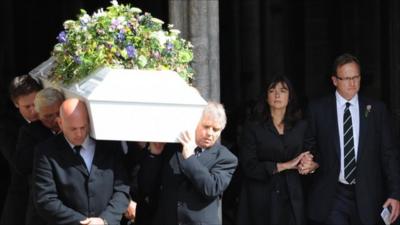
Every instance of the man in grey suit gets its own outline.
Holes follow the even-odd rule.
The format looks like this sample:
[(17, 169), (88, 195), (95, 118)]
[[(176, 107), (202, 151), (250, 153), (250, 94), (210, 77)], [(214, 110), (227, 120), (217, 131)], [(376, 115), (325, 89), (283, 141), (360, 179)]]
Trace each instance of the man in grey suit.
[(221, 219), (218, 214), (221, 206), (219, 201), (222, 194), (229, 184), (237, 165), (237, 158), (225, 147), (217, 142), (218, 139), (226, 123), (226, 116), (222, 105), (218, 103), (209, 103), (205, 108), (201, 119), (197, 126), (194, 137), (188, 132), (183, 132), (179, 140), (182, 144), (173, 144), (165, 145), (162, 143), (151, 143), (147, 157), (143, 159), (139, 173), (139, 189), (149, 196), (158, 196), (157, 207), (154, 219), (154, 224), (222, 224)]
[(97, 141), (89, 137), (89, 119), (85, 104), (77, 99), (66, 99), (61, 106), (59, 124), (63, 133), (56, 136), (37, 146), (33, 174), (33, 192), (34, 202), (39, 213), (48, 224), (95, 225), (119, 224), (120, 220), (128, 205), (129, 199), (129, 188), (126, 184), (126, 177), (121, 156), (122, 152), (120, 143), (114, 142)]
[(305, 168), (305, 164), (301, 163), (300, 169), (312, 171), (319, 165), (319, 169), (313, 174), (311, 186), (308, 190), (309, 201), (308, 216), (313, 221), (325, 224), (381, 224), (380, 213), (385, 206), (391, 208), (390, 220), (393, 224), (399, 214), (400, 186), (400, 180), (398, 151), (391, 131), (388, 113), (383, 103), (370, 99), (358, 94), (360, 87), (361, 75), (360, 64), (357, 58), (349, 54), (343, 54), (336, 59), (333, 66), (332, 81), (336, 88), (336, 93), (310, 103), (308, 119), (309, 123), (309, 131), (307, 141), (314, 152), (316, 164), (311, 168)]

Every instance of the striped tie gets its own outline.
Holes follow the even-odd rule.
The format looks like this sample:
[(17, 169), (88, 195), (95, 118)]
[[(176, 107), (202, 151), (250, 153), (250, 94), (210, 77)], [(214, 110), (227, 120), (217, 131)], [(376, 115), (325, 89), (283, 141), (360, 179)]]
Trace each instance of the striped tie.
[(343, 132), (344, 142), (344, 176), (346, 181), (350, 184), (354, 184), (355, 182), (355, 176), (356, 164), (354, 146), (353, 133), (352, 124), (351, 113), (349, 109), (350, 104), (351, 103), (347, 102), (346, 107), (344, 111), (343, 125), (343, 129), (344, 133)]

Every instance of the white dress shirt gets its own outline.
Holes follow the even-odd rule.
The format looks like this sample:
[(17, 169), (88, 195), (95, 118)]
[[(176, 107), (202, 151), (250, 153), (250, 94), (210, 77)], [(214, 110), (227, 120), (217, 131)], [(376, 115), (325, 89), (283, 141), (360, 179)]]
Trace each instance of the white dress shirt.
[[(82, 147), (80, 151), (80, 155), (81, 155), (89, 172), (90, 173), (93, 160), (95, 151), (95, 147), (96, 145), (95, 141), (88, 136), (87, 136), (82, 145), (81, 145)], [(75, 150), (72, 148), (76, 147), (66, 139), (72, 149), (73, 152)]]
[(346, 107), (346, 103), (349, 102), (350, 104), (349, 108), (351, 115), (352, 121), (353, 137), (354, 143), (355, 159), (357, 160), (358, 151), (359, 137), (359, 129), (360, 125), (358, 96), (357, 94), (349, 101), (345, 99), (336, 91), (336, 96), (337, 116), (338, 126), (340, 142), (340, 167), (339, 182), (346, 184), (350, 184), (344, 179), (344, 148), (343, 125), (343, 121), (344, 111)]

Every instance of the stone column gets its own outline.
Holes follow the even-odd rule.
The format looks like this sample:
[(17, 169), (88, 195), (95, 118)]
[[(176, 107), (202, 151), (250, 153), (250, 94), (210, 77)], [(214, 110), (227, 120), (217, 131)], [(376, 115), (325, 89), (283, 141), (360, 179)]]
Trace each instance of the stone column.
[(174, 24), (174, 27), (180, 30), (182, 37), (191, 42), (194, 47), (194, 60), (192, 64), (195, 74), (193, 84), (200, 92), (205, 99), (209, 100), (220, 101), (220, 81), (219, 36), (219, 0), (169, 0), (169, 19), (171, 24)]

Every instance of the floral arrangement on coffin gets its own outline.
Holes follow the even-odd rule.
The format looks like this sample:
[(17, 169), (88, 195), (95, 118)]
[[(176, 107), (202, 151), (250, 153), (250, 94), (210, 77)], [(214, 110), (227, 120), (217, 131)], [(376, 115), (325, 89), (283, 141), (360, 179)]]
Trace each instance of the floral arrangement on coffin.
[(158, 19), (153, 17), (148, 13), (144, 13), (138, 8), (120, 4), (114, 0), (111, 5), (106, 10), (100, 9), (91, 16), (86, 11), (82, 9), (80, 14), (77, 20), (68, 20), (64, 22), (64, 30), (60, 32), (57, 38), (59, 42), (55, 46), (52, 53), (56, 63), (51, 76), (49, 78), (54, 81), (61, 81), (63, 84), (67, 85), (80, 81), (98, 68), (106, 66), (113, 68), (138, 69), (167, 70), (176, 71), (180, 76), (188, 82), (190, 82), (193, 76), (193, 70), (190, 65), (193, 58), (193, 47), (191, 43), (179, 37), (180, 30), (174, 29), (172, 25), (168, 25), (168, 30), (163, 30), (162, 26), (164, 22)]

